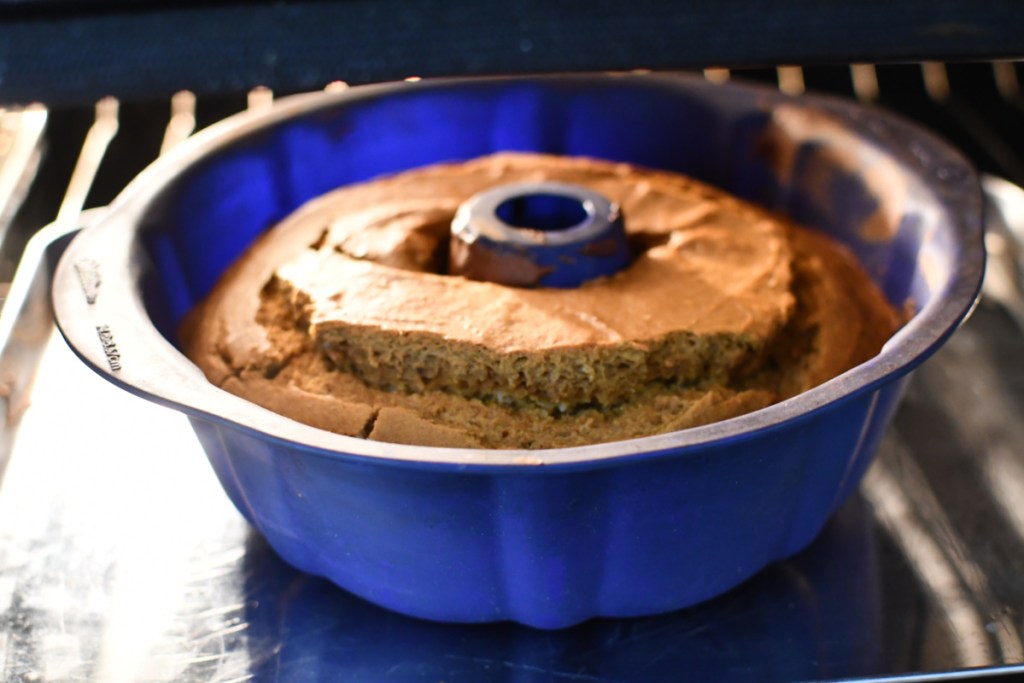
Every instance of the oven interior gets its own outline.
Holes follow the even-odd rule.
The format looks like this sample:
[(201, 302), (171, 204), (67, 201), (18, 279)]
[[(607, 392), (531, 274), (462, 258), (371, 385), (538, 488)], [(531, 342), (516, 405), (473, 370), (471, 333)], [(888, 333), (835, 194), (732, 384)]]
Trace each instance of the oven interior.
[[(897, 21), (916, 8), (900, 2), (860, 9), (839, 2), (818, 36), (790, 46), (783, 40), (795, 24), (810, 36), (818, 8), (793, 5), (794, 17), (766, 21), (754, 45), (723, 45), (697, 31), (702, 19), (749, 36), (758, 22), (721, 8), (710, 18), (690, 8), (684, 46), (671, 44), (679, 28), (654, 28), (672, 16), (652, 3), (639, 3), (645, 26), (616, 26), (603, 18), (613, 3), (597, 2), (593, 25), (519, 2), (503, 12), (431, 6), (434, 28), (424, 29), (422, 12), (392, 2), (352, 3), (387, 28), (376, 38), (313, 25), (308, 53), (274, 71), (269, 48), (257, 50), (260, 24), (287, 14), (301, 24), (306, 3), (218, 3), (210, 7), (52, 2), (4, 2), (0, 18), (12, 26), (7, 89), (0, 81), (0, 281), (10, 283), (17, 268), (39, 271), (29, 290), (13, 290), (2, 311), (13, 326), (0, 326), (7, 420), (3, 442), (9, 467), (0, 492), (0, 665), (5, 680), (289, 681), (294, 680), (671, 680), (686, 672), (701, 680), (947, 680), (952, 676), (1012, 677), (1024, 673), (1024, 331), (1024, 65), (1012, 59), (1020, 47), (1010, 6), (975, 8), (973, 19), (939, 16), (902, 46), (891, 30), (870, 41), (872, 22)], [(825, 92), (896, 112), (938, 133), (964, 152), (984, 176), (989, 265), (981, 301), (975, 313), (937, 356), (916, 372), (900, 411), (866, 480), (811, 548), (714, 601), (682, 612), (634, 620), (598, 620), (561, 632), (540, 632), (508, 624), (465, 626), (430, 624), (390, 614), (286, 567), (225, 502), (181, 417), (119, 395), (80, 367), (30, 301), (45, 308), (46, 273), (63, 237), (33, 252), (32, 237), (50, 223), (72, 232), (112, 200), (128, 181), (176, 140), (240, 110), (270, 106), (283, 94), (362, 81), (438, 75), (598, 69), (669, 68), (700, 72), (710, 80), (744, 80), (771, 84), (788, 93)], [(135, 32), (125, 52), (93, 54), (80, 74), (65, 50), (40, 46), (40, 64), (25, 68), (17, 49), (42, 36), (69, 41), (81, 25)], [(143, 43), (158, 33), (155, 18), (188, 47), (171, 48), (166, 74)], [(214, 33), (227, 36), (217, 69), (194, 62)], [(224, 23), (249, 11), (252, 36), (231, 35)], [(655, 37), (645, 46), (619, 44), (642, 28)], [(107, 76), (100, 69), (132, 55), (139, 58)], [(966, 2), (940, 11), (970, 13)], [(197, 18), (211, 22), (188, 33)]]

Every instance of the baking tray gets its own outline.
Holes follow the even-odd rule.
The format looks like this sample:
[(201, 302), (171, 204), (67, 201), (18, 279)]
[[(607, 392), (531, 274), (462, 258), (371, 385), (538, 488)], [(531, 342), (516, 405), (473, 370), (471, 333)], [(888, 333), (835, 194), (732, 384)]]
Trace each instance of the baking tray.
[(136, 398), (91, 374), (53, 332), (48, 295), (50, 271), (77, 224), (44, 229), (30, 242), (0, 317), (0, 385), (6, 412), (2, 445), (8, 468), (0, 491), (0, 663), (3, 681), (203, 682), (278, 681), (703, 681), (936, 680), (1024, 676), (1024, 421), (1024, 346), (1012, 310), (1015, 261), (998, 260), (1004, 280), (941, 352), (915, 373), (900, 411), (859, 493), (848, 501), (808, 550), (761, 573), (735, 591), (695, 608), (650, 618), (592, 621), (565, 631), (537, 631), (511, 624), (447, 625), (414, 620), (384, 611), (283, 563), (245, 523), (222, 492), (184, 416)]

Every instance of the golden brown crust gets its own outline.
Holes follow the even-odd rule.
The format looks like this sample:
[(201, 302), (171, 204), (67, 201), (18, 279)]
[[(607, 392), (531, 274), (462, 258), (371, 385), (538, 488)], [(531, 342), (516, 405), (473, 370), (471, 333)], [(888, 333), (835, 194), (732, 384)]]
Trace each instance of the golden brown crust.
[[(187, 352), (215, 384), (295, 419), (341, 433), (394, 442), (463, 447), (559, 447), (629, 438), (690, 427), (742, 414), (803, 391), (874, 355), (898, 325), (897, 317), (850, 255), (820, 236), (785, 223), (716, 190), (677, 175), (597, 161), (505, 153), (460, 165), (441, 165), (343, 190), (312, 202), (258, 241), (228, 272), (183, 328)], [(463, 200), (493, 183), (551, 178), (588, 185), (622, 204), (628, 230), (643, 252), (623, 274), (573, 290), (523, 290), (436, 274), (449, 219)]]
[(230, 377), (220, 386), (227, 391), (258, 404), (272, 411), (317, 428), (349, 435), (363, 435), (375, 417), (375, 410), (369, 404), (347, 401), (328, 395), (305, 391), (293, 385), (274, 382), (257, 373), (248, 372), (239, 377)]
[(425, 419), (417, 413), (405, 407), (385, 407), (380, 409), (367, 438), (378, 441), (411, 445), (460, 448), (480, 448), (482, 443), (463, 430), (438, 424)]

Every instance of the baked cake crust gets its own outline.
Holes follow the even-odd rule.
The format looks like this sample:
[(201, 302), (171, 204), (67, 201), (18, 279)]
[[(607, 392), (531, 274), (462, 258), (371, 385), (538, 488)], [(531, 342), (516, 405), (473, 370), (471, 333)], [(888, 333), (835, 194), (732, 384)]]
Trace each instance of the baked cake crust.
[[(898, 317), (849, 254), (826, 239), (684, 176), (595, 160), (508, 153), (459, 164), (441, 164), (342, 189), (308, 203), (253, 245), (185, 322), (185, 350), (215, 385), (315, 427), (379, 440), (426, 445), (523, 448), (558, 447), (622, 439), (680, 429), (742, 414), (804, 391), (873, 356), (898, 325)], [(637, 256), (627, 270), (571, 290), (515, 288), (443, 274), (450, 221), (461, 202), (497, 183), (547, 180), (584, 184), (620, 204)]]

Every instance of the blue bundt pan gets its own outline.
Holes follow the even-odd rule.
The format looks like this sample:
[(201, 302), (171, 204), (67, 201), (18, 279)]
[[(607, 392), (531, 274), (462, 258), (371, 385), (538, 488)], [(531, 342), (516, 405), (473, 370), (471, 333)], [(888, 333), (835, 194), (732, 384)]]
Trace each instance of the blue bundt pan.
[[(285, 560), (386, 608), (434, 620), (465, 622), (512, 620), (543, 628), (565, 627), (595, 616), (645, 615), (683, 608), (730, 589), (772, 562), (803, 549), (861, 478), (894, 411), (906, 374), (937, 349), (965, 317), (976, 298), (983, 272), (981, 199), (976, 176), (959, 154), (909, 123), (843, 101), (813, 97), (793, 98), (752, 86), (716, 85), (678, 75), (591, 75), (398, 83), (286, 98), (268, 112), (239, 114), (204, 131), (145, 170), (69, 248), (54, 278), (54, 300), (59, 326), (75, 351), (100, 374), (131, 392), (187, 413), (228, 496)], [(618, 160), (688, 173), (836, 237), (851, 246), (892, 302), (915, 313), (877, 357), (805, 394), (749, 415), (677, 433), (592, 446), (538, 451), (447, 449), (377, 443), (316, 430), (265, 410), (211, 386), (174, 345), (182, 315), (208, 292), (221, 272), (258, 235), (308, 199), (341, 185), (430, 163), (476, 157), (500, 150), (526, 150)]]

